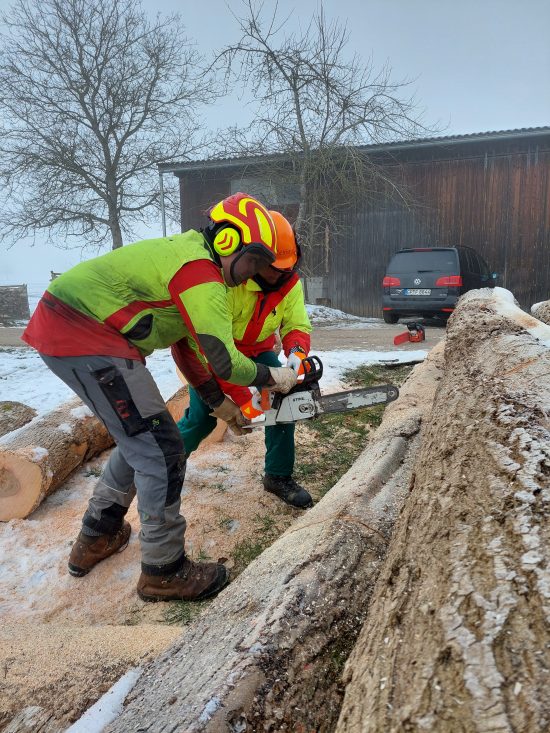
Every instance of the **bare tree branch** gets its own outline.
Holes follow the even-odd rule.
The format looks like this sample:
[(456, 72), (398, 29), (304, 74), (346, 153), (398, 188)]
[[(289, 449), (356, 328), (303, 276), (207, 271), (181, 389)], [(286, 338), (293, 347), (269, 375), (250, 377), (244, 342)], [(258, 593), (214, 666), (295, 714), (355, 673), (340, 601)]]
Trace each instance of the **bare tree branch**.
[[(341, 212), (362, 200), (382, 196), (407, 200), (408, 194), (402, 184), (397, 166), (391, 172), (367, 156), (361, 146), (434, 133), (423, 124), (417, 102), (408, 92), (411, 81), (393, 81), (389, 64), (375, 71), (372, 60), (364, 61), (356, 54), (349, 54), (349, 31), (344, 23), (327, 21), (322, 5), (304, 31), (290, 32), (288, 19), (278, 22), (276, 9), (268, 12), (265, 6), (255, 0), (244, 0), (242, 14), (233, 14), (241, 31), (240, 41), (223, 49), (214, 62), (214, 67), (223, 69), (234, 85), (253, 90), (255, 108), (254, 121), (247, 129), (226, 129), (219, 155), (269, 155), (253, 173), (273, 188), (275, 202), (277, 189), (294, 187), (299, 201), (296, 227), (306, 248), (328, 250), (328, 243), (342, 233)], [(310, 273), (326, 266), (326, 256), (307, 257)]]
[(19, 0), (3, 18), (5, 32), (0, 38), (0, 104), (4, 112), (0, 121), (0, 175), (4, 193), (0, 216), (4, 239), (12, 240), (42, 231), (61, 247), (68, 237), (77, 237), (94, 244), (110, 243), (116, 249), (137, 222), (145, 221), (158, 204), (158, 182), (157, 163), (194, 157), (201, 149), (203, 141), (197, 109), (214, 97), (212, 80), (204, 73), (202, 60), (184, 36), (178, 15), (149, 22), (138, 0)]

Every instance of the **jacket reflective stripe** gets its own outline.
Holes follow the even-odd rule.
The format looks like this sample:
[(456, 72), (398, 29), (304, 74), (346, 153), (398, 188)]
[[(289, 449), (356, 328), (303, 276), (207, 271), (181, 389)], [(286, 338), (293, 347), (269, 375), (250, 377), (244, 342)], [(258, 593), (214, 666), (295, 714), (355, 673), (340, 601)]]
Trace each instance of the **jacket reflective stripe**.
[(258, 291), (258, 296), (254, 312), (247, 326), (243, 338), (238, 341), (243, 344), (255, 344), (263, 328), (266, 319), (272, 310), (278, 306), (297, 283), (299, 278), (296, 272), (291, 279), (282, 287), (277, 291), (265, 294), (263, 291)]
[(106, 318), (104, 322), (118, 330), (122, 331), (130, 322), (134, 318), (143, 311), (154, 309), (170, 307), (175, 305), (172, 300), (166, 300), (162, 301), (135, 301), (125, 306)]

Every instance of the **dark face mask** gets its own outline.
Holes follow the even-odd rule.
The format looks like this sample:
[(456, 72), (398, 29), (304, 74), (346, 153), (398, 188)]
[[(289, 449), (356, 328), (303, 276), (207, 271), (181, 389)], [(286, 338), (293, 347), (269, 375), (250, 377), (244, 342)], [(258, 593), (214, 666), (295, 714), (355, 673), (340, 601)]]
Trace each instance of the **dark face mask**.
[(294, 269), (290, 271), (281, 272), (279, 277), (275, 283), (271, 283), (266, 280), (260, 274), (256, 274), (253, 279), (261, 288), (265, 292), (274, 292), (278, 290), (291, 279), (294, 274), (295, 270)]

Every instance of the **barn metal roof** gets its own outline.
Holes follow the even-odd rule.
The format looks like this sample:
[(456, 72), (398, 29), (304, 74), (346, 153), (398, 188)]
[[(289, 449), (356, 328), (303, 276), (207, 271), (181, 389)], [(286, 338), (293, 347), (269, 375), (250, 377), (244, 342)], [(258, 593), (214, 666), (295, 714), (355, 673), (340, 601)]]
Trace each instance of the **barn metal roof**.
[[(439, 137), (435, 137), (389, 142), (381, 144), (372, 144), (357, 146), (358, 149), (370, 153), (401, 151), (433, 147), (442, 147), (474, 142), (489, 141), (503, 141), (516, 139), (538, 138), (550, 135), (550, 126), (533, 127), (499, 131), (491, 131)], [(240, 167), (260, 162), (271, 162), (285, 159), (288, 154), (281, 153), (277, 154), (259, 155), (227, 158), (212, 158), (164, 163), (158, 164), (159, 173), (170, 172), (176, 173), (210, 169)]]

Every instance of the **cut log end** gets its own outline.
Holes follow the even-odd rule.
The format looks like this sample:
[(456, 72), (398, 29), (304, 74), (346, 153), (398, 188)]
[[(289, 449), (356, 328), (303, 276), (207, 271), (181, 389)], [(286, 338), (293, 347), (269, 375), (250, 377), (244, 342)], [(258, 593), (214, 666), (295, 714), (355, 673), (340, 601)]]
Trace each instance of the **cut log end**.
[(40, 502), (42, 495), (46, 492), (47, 484), (51, 479), (41, 469), (40, 465), (36, 462), (19, 454), (12, 454), (4, 451), (0, 456), (0, 521), (26, 517)]

